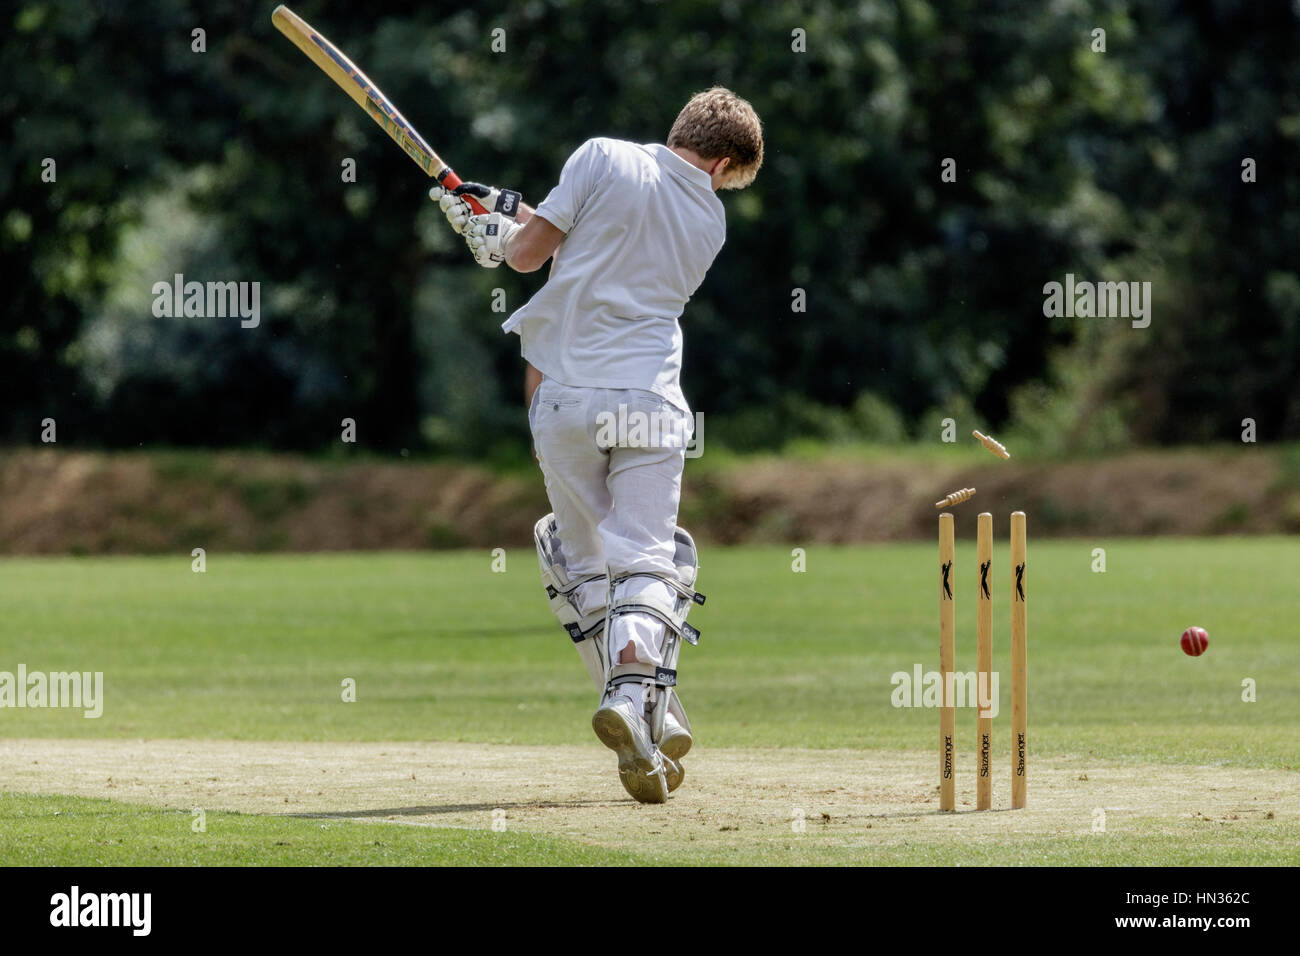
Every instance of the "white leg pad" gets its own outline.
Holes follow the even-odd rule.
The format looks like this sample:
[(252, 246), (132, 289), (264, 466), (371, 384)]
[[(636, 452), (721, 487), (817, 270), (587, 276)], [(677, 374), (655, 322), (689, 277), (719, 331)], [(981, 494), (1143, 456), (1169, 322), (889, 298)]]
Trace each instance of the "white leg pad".
[[(693, 589), (699, 571), (696, 550), (689, 534), (679, 527), (675, 535), (675, 556), (676, 574), (672, 576), (658, 572), (637, 572), (611, 573), (607, 629), (610, 634), (610, 667), (606, 693), (614, 693), (617, 688), (632, 683), (642, 684), (646, 692), (646, 707), (650, 715), (652, 737), (657, 744), (662, 738), (665, 716), (671, 710), (675, 718), (689, 731), (689, 724), (679, 703), (674, 707), (678, 658), (681, 642), (698, 643), (699, 631), (685, 621), (692, 603), (704, 604), (704, 596)], [(638, 660), (634, 663), (619, 663), (622, 649), (630, 642), (637, 642)], [(643, 630), (663, 637), (661, 646), (655, 640), (637, 640)]]
[[(604, 697), (611, 679), (610, 660), (616, 661), (628, 639), (624, 638), (612, 656), (606, 640), (607, 604), (600, 601), (608, 594), (608, 575), (575, 576), (569, 573), (553, 514), (548, 514), (536, 523), (534, 531), (542, 582), (552, 611), (565, 629), (594, 685)], [(677, 607), (683, 604), (680, 585), (692, 588), (699, 571), (693, 541), (685, 530), (678, 527), (675, 539), (678, 580), (673, 582), (640, 575), (629, 580), (623, 596), (634, 602), (643, 595), (659, 609), (659, 614), (636, 612), (629, 606), (617, 631), (624, 630), (623, 624), (633, 625), (634, 634), (630, 638), (638, 643), (638, 655), (654, 659), (648, 675), (653, 683), (654, 667), (662, 662), (667, 628), (660, 614), (676, 615)], [(690, 723), (676, 691), (665, 695), (667, 708), (689, 733)], [(704, 603), (701, 595), (684, 602), (687, 611), (691, 602)], [(690, 627), (692, 644), (698, 639), (698, 631)]]
[(557, 533), (554, 515), (548, 514), (537, 522), (534, 531), (542, 582), (552, 611), (568, 634), (596, 687), (603, 692), (607, 680), (608, 662), (604, 637), (607, 613), (604, 599), (607, 589), (607, 578), (605, 574), (577, 576), (569, 572), (560, 540)]

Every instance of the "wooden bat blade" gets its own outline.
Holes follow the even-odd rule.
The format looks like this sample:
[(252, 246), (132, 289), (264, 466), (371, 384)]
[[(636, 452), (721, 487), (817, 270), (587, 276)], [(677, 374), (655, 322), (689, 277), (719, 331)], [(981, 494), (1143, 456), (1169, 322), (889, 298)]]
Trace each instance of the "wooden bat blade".
[[(422, 169), (448, 190), (462, 184), (460, 179), (395, 107), (387, 97), (341, 50), (285, 5), (280, 5), (273, 11), (272, 20), (275, 27), (292, 42), (364, 110), (407, 154)], [(486, 209), (472, 197), (465, 197), (476, 213), (486, 213)]]

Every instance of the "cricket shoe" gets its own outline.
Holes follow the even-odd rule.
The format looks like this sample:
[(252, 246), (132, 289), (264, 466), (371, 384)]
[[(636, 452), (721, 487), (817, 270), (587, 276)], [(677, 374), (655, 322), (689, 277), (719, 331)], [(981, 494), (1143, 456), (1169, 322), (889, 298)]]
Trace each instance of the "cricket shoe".
[(693, 744), (693, 737), (669, 712), (665, 717), (665, 726), (659, 748), (664, 760), (666, 781), (670, 793), (679, 788), (683, 780), (685, 772), (681, 762)]
[(663, 803), (667, 801), (668, 791), (664, 761), (652, 739), (648, 725), (625, 696), (617, 696), (597, 710), (592, 719), (593, 729), (600, 740), (617, 754), (620, 779), (626, 791), (636, 800), (643, 803)]

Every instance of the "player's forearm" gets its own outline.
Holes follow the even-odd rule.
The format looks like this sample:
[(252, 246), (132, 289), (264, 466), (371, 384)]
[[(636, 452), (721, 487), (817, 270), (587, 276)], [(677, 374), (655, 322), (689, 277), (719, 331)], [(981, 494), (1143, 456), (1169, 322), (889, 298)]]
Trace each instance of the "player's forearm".
[(526, 241), (520, 242), (524, 229), (520, 228), (510, 236), (504, 248), (505, 264), (518, 273), (529, 273), (537, 270), (544, 262), (536, 262), (529, 248), (530, 244)]
[[(522, 228), (511, 235), (504, 248), (505, 261), (508, 266), (516, 271), (521, 273), (535, 271), (538, 266), (528, 269), (520, 268), (520, 258), (512, 255), (512, 249), (514, 242), (522, 232)], [(520, 201), (514, 222), (521, 227), (527, 224), (533, 218), (534, 208)]]
[(528, 221), (510, 235), (503, 251), (506, 264), (516, 271), (522, 273), (529, 273), (539, 269), (553, 256), (565, 234), (544, 217), (533, 216), (530, 208)]

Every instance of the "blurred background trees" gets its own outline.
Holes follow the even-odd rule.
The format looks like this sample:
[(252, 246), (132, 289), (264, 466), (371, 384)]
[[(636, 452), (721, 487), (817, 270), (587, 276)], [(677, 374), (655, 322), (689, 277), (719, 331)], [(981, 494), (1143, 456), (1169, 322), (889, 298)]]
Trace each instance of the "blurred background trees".
[[(949, 0), (856, 3), (522, 2), (440, 16), (430, 5), (301, 2), (293, 7), (350, 54), (465, 177), (516, 187), (539, 203), (571, 150), (593, 134), (661, 142), (681, 103), (694, 91), (722, 83), (750, 99), (764, 119), (768, 160), (754, 187), (727, 195), (729, 241), (685, 315), (687, 396), (709, 417), (708, 439), (742, 449), (779, 447), (794, 438), (893, 441), (936, 436), (942, 416), (1019, 434), (1052, 451), (1237, 439), (1242, 417), (1257, 419), (1260, 439), (1300, 437), (1300, 55), (1300, 6), (1244, 0), (1000, 2)], [(270, 26), (271, 2), (24, 0), (6, 6), (0, 48), (8, 81), (0, 96), (0, 262), (5, 280), (0, 338), (0, 442), (36, 442), (41, 418), (56, 418), (61, 443), (115, 448), (151, 444), (323, 449), (337, 440), (340, 418), (356, 418), (363, 446), (490, 458), (527, 456), (517, 339), (500, 334), (493, 289), (517, 309), (545, 278), (477, 269), (425, 195), (429, 183), (356, 106)], [(1084, 280), (1151, 281), (1154, 301), (1147, 330), (1118, 319), (1045, 319), (1042, 286), (1070, 273)], [(245, 331), (235, 319), (154, 318), (152, 286), (178, 273), (189, 279), (261, 282), (261, 326)], [(341, 181), (344, 159), (357, 160), (357, 182)], [(206, 31), (207, 52), (191, 51), (193, 29)], [(505, 28), (506, 52), (489, 48), (496, 27)], [(944, 159), (955, 160), (956, 182), (940, 180)], [(56, 161), (57, 181), (42, 181), (44, 159)], [(1245, 159), (1255, 160), (1257, 181), (1241, 181)], [(1106, 30), (1106, 52), (1093, 51), (1093, 30)], [(793, 30), (805, 31), (806, 52), (792, 51)], [(791, 311), (799, 288), (807, 311)]]

